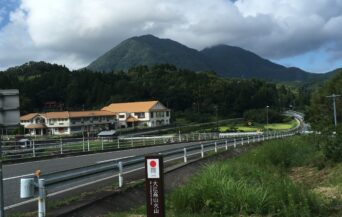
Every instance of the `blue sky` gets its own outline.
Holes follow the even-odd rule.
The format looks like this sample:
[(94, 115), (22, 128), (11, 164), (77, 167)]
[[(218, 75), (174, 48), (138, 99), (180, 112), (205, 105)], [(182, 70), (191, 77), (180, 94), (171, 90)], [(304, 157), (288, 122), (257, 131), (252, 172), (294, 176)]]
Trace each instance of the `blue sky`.
[(128, 1), (118, 0), (103, 0), (99, 1), (81, 0), (0, 0), (0, 70), (19, 65), (31, 60), (36, 61), (44, 61), (66, 65), (72, 69), (84, 67), (96, 58), (122, 41), (130, 37), (147, 34), (152, 34), (162, 38), (170, 38), (198, 50), (218, 44), (225, 44), (242, 47), (274, 62), (288, 66), (299, 67), (307, 71), (318, 73), (327, 72), (342, 66), (342, 33), (340, 29), (342, 25), (342, 0), (234, 0), (132, 0)]
[(19, 7), (20, 4), (19, 0), (11, 0), (13, 1), (5, 0), (0, 0), (0, 29), (9, 23), (9, 18), (10, 12), (15, 10), (15, 9)]

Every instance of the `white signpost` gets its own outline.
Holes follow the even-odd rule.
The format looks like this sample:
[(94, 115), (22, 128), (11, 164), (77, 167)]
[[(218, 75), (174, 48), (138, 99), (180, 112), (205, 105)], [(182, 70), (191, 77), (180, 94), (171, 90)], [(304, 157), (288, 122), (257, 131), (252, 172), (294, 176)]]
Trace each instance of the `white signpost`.
[[(0, 90), (0, 126), (1, 134), (3, 129), (14, 128), (19, 126), (20, 113), (19, 110), (19, 90), (15, 89), (10, 89), (8, 90)], [(4, 207), (3, 186), (2, 163), (2, 146), (1, 142), (2, 138), (2, 133), (0, 136), (0, 217), (4, 217), (5, 216), (4, 211)]]

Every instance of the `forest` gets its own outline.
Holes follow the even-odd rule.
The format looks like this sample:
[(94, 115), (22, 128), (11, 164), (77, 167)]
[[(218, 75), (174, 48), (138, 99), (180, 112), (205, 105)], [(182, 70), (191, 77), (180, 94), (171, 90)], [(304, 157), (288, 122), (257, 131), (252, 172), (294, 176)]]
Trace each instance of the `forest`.
[(303, 107), (308, 100), (299, 93), (300, 89), (288, 86), (255, 79), (238, 79), (222, 78), (211, 72), (201, 72), (197, 73), (192, 71), (179, 69), (172, 65), (165, 64), (151, 67), (143, 66), (133, 67), (126, 72), (122, 71), (103, 73), (105, 72), (93, 72), (87, 69), (76, 70), (72, 71), (64, 66), (42, 62), (31, 62), (12, 68), (0, 73), (0, 85), (1, 89), (17, 88), (20, 92), (21, 114), (44, 111), (44, 103), (54, 101), (64, 105), (64, 110), (81, 110), (98, 109), (110, 103), (149, 100), (159, 100), (173, 111), (176, 117), (184, 116), (199, 121), (204, 121), (209, 116), (217, 112), (220, 117), (241, 117), (244, 111), (264, 108), (268, 105), (272, 110), (279, 111), (295, 106)]

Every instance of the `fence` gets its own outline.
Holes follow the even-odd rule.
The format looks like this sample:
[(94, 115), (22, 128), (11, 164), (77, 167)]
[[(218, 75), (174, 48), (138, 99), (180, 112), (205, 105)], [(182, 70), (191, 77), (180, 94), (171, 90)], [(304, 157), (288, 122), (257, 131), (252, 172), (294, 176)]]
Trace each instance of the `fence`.
[(190, 133), (188, 134), (177, 134), (158, 136), (123, 137), (108, 137), (106, 138), (90, 137), (58, 139), (52, 139), (44, 141), (40, 140), (25, 140), (25, 142), (11, 141), (4, 141), (2, 146), (3, 150), (3, 160), (9, 160), (24, 159), (71, 154), (76, 154), (90, 152), (112, 150), (123, 149), (156, 145), (170, 144), (175, 143), (199, 141), (206, 141), (219, 138), (219, 133)]
[[(135, 168), (144, 164), (144, 156), (136, 156), (120, 161), (112, 161), (94, 164), (89, 166), (57, 172), (40, 176), (26, 178), (21, 180), (21, 194), (22, 198), (29, 198), (34, 197), (34, 193), (33, 189), (35, 188), (38, 193), (38, 211), (39, 217), (45, 216), (46, 212), (46, 208), (45, 203), (49, 195), (46, 194), (47, 188), (50, 190), (57, 186), (62, 186), (75, 180), (85, 179), (85, 178), (103, 173), (110, 172), (111, 176), (116, 173), (115, 177), (118, 177), (119, 188), (124, 184), (123, 179), (124, 169), (128, 171), (131, 166)], [(280, 133), (265, 134), (249, 137), (239, 137), (226, 139), (224, 140), (208, 142), (200, 142), (197, 144), (190, 146), (172, 149), (158, 153), (164, 156), (164, 163), (182, 159), (186, 164), (189, 157), (199, 156), (203, 158), (207, 152), (211, 151), (217, 153), (221, 149), (227, 150), (232, 147), (235, 148), (239, 145), (243, 145), (247, 143), (258, 142), (271, 139), (283, 138), (288, 136), (292, 136), (298, 132), (298, 129)], [(179, 141), (186, 138), (179, 135)], [(85, 186), (84, 184), (80, 186)]]

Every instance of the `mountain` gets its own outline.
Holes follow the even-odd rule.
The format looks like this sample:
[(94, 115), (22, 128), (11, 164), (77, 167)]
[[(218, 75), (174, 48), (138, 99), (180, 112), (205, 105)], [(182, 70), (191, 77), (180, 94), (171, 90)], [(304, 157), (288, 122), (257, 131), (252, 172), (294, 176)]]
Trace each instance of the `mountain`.
[(212, 70), (223, 76), (235, 77), (254, 78), (261, 78), (273, 80), (305, 80), (315, 76), (314, 74), (306, 72), (298, 68), (293, 67), (287, 68), (281, 65), (272, 62), (257, 55), (256, 54), (238, 47), (231, 46), (225, 45), (220, 45), (202, 50), (201, 53), (210, 61)]
[(254, 78), (258, 78), (270, 80), (287, 81), (300, 81), (314, 79), (323, 76), (316, 74), (306, 72), (298, 68), (292, 67), (288, 68), (270, 61), (242, 48), (225, 45), (219, 45), (199, 51), (188, 47), (170, 39), (161, 39), (151, 35), (144, 35), (127, 39), (91, 63), (87, 68), (93, 71), (104, 71), (106, 72), (120, 70), (125, 70), (140, 65), (151, 65), (167, 63), (172, 64), (180, 68), (196, 71), (213, 71), (222, 76), (227, 77)]
[(151, 65), (167, 63), (172, 64), (180, 68), (188, 69), (196, 71), (205, 70), (209, 70), (210, 68), (207, 64), (205, 58), (197, 50), (189, 48), (177, 42), (167, 39), (160, 39), (151, 35), (144, 35), (146, 36), (134, 37), (126, 40), (103, 55), (90, 64), (87, 68), (94, 71), (101, 71), (126, 70), (139, 65)]

